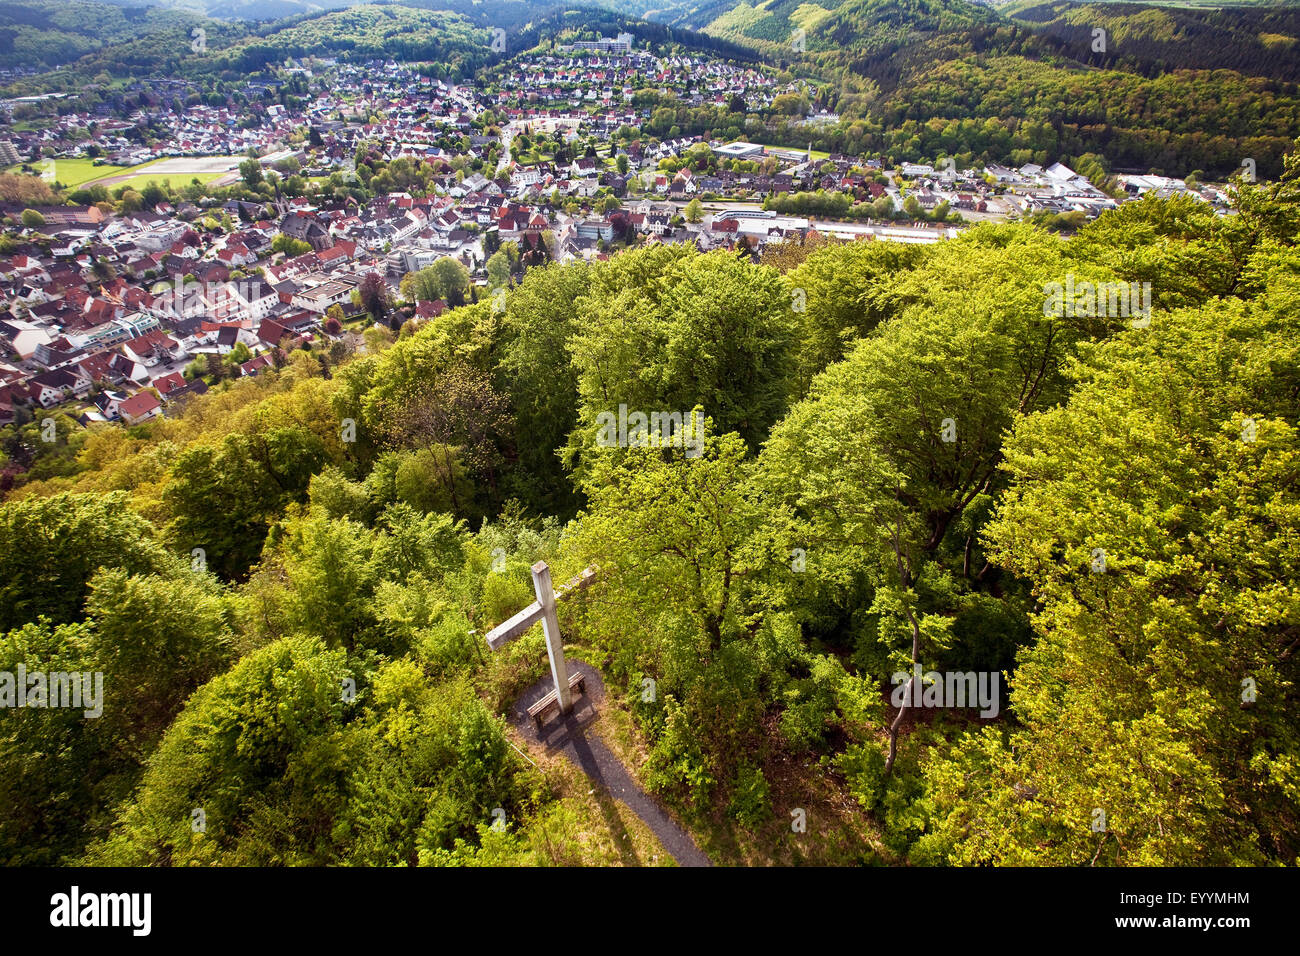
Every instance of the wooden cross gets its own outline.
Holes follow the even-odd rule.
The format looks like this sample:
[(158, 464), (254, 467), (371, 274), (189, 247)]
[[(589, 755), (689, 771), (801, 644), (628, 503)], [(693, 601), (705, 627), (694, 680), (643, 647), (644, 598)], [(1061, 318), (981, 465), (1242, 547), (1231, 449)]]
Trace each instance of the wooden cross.
[(494, 651), (525, 632), (539, 620), (542, 620), (556, 696), (561, 713), (569, 713), (572, 703), (567, 664), (564, 654), (556, 607), (556, 601), (589, 586), (596, 577), (595, 567), (589, 567), (569, 581), (557, 591), (553, 591), (549, 567), (544, 561), (539, 561), (530, 568), (537, 600), (486, 634), (487, 645)]

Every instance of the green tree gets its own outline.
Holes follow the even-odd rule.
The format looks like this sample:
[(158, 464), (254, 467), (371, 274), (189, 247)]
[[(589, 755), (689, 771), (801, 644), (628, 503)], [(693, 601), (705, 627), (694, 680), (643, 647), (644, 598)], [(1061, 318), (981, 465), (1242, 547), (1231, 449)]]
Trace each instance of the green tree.
[[(146, 865), (152, 863), (322, 863), (330, 860), (329, 826), (341, 800), (340, 782), (345, 774), (350, 709), (341, 690), (351, 673), (342, 650), (328, 651), (316, 638), (285, 639), (251, 653), (230, 670), (197, 690), (150, 760), (139, 795), (126, 807), (110, 838), (90, 850), (90, 861), (120, 865)], [(196, 834), (191, 821), (194, 808), (204, 811), (204, 832)]]
[(159, 545), (153, 525), (129, 509), (125, 492), (105, 495), (61, 494), (47, 498), (30, 498), (0, 506), (0, 631), (8, 630), (43, 616), (57, 623), (80, 620), (91, 580), (101, 568), (121, 569), (130, 573), (153, 573), (173, 576), (182, 572), (180, 562)]
[(305, 241), (297, 239), (285, 233), (278, 233), (271, 242), (273, 252), (283, 253), (288, 259), (311, 252), (311, 245)]
[[(994, 560), (1030, 581), (1039, 602), (1038, 643), (1023, 652), (1011, 682), (1018, 727), (974, 735), (926, 773), (938, 826), (917, 849), (919, 859), (1027, 865), (1252, 865), (1295, 855), (1296, 776), (1300, 747), (1292, 713), (1299, 674), (1294, 656), (1296, 548), (1297, 403), (1293, 376), (1277, 376), (1297, 359), (1295, 312), (1277, 300), (1254, 307), (1225, 302), (1160, 316), (1095, 351), (1083, 372), (1084, 382), (1064, 407), (1044, 410), (1019, 422), (1006, 450), (1012, 486), (988, 532)], [(1094, 831), (1097, 808), (1105, 813), (1103, 832)]]
[(841, 359), (857, 340), (867, 335), (882, 321), (895, 313), (897, 302), (884, 294), (889, 280), (918, 267), (924, 260), (926, 247), (892, 243), (851, 243), (817, 247), (796, 267), (786, 274), (791, 306), (799, 323), (798, 369), (795, 388), (798, 395), (805, 394), (814, 376), (830, 364)]
[(498, 251), (489, 257), (486, 264), (486, 268), (489, 287), (495, 289), (504, 287), (508, 285), (511, 277), (511, 265), (509, 257), (504, 251)]
[[(901, 274), (890, 298), (912, 303), (815, 380), (809, 395), (780, 423), (763, 452), (764, 478), (778, 523), (775, 538), (815, 556), (808, 578), (849, 608), (865, 600), (874, 621), (862, 653), (880, 677), (942, 662), (970, 664), (974, 654), (988, 670), (1008, 662), (1013, 646), (992, 647), (982, 655), (957, 640), (983, 611), (982, 592), (996, 584), (977, 546), (977, 530), (998, 488), (1002, 436), (1022, 415), (1062, 400), (1068, 386), (1066, 369), (1078, 343), (1106, 327), (1043, 316), (1045, 278), (1054, 274), (1053, 247), (1026, 231), (984, 227), (935, 251), (926, 268)], [(886, 772), (892, 768), (906, 706), (892, 724)]]
[(131, 575), (120, 569), (104, 570), (92, 580), (86, 610), (94, 625), (93, 636), (86, 645), (96, 668), (111, 676), (114, 706), (105, 713), (106, 721), (140, 758), (158, 741), (191, 692), (230, 663), (234, 631), (232, 609), (211, 578), (193, 574), (171, 579), (155, 575)]
[(438, 260), (430, 267), (436, 277), (437, 286), (440, 291), (439, 297), (445, 299), (449, 306), (455, 307), (463, 304), (469, 287), (470, 279), (468, 270), (459, 260), (449, 257), (445, 257)]
[(578, 375), (581, 434), (574, 435), (570, 454), (595, 442), (601, 412), (617, 413), (620, 405), (645, 413), (676, 410), (683, 414), (700, 405), (721, 432), (736, 431), (756, 450), (772, 424), (785, 412), (789, 391), (795, 325), (780, 274), (766, 266), (755, 267), (726, 252), (699, 255), (690, 250), (661, 248), (630, 251), (594, 268), (588, 293), (578, 303), (579, 322), (569, 346)]
[(252, 354), (247, 345), (242, 342), (238, 342), (225, 357), (226, 363), (231, 366), (240, 365), (248, 361), (252, 358)]
[(583, 265), (550, 266), (529, 270), (520, 285), (511, 292), (502, 321), (502, 356), (496, 370), (496, 385), (507, 393), (515, 418), (514, 443), (519, 456), (519, 466), (512, 474), (510, 492), (540, 513), (570, 515), (577, 506), (574, 490), (557, 453), (577, 424), (577, 371), (570, 359), (569, 343), (578, 324), (573, 304), (583, 297), (589, 287), (590, 271)]
[[(86, 829), (102, 826), (105, 808), (121, 793), (129, 790), (132, 781), (130, 762), (106, 733), (100, 720), (86, 718), (87, 709), (6, 706), (0, 709), (0, 757), (6, 771), (0, 775), (0, 856), (7, 865), (57, 865), (78, 854), (87, 841)], [(0, 636), (0, 673), (16, 674), (20, 665), (34, 672), (61, 671), (67, 673), (94, 671), (87, 649), (92, 633), (90, 624), (53, 624), (44, 617)], [(94, 693), (93, 677), (88, 691)]]
[(241, 577), (256, 560), (271, 521), (290, 500), (304, 500), (311, 476), (323, 465), (328, 455), (320, 438), (302, 427), (273, 428), (262, 434), (229, 434), (217, 445), (194, 445), (179, 455), (161, 497), (173, 516), (167, 530), (169, 540), (186, 555), (200, 548), (207, 566), (226, 578)]
[(260, 161), (254, 157), (250, 157), (239, 164), (239, 170), (244, 183), (249, 189), (255, 189), (263, 183), (263, 175)]
[(757, 691), (763, 672), (760, 661), (773, 650), (753, 633), (758, 629), (743, 600), (746, 540), (758, 517), (744, 484), (747, 448), (736, 434), (707, 438), (700, 456), (648, 447), (633, 448), (602, 472), (603, 481), (590, 489), (590, 508), (572, 547), (581, 564), (594, 563), (602, 571), (595, 595), (579, 614), (583, 636), (609, 657), (612, 672), (638, 687), (644, 674), (657, 681), (656, 702), (642, 717), (655, 742), (647, 769), (652, 787), (703, 807), (738, 753), (754, 745), (749, 736), (763, 711)]

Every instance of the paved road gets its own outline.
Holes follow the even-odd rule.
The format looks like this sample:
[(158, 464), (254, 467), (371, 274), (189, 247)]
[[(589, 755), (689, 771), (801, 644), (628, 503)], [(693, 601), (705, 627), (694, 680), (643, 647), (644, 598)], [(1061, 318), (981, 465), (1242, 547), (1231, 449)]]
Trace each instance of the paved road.
[[(708, 857), (698, 849), (691, 837), (635, 781), (624, 765), (594, 733), (588, 734), (587, 730), (599, 716), (599, 707), (604, 698), (603, 682), (598, 672), (584, 662), (569, 660), (569, 668), (580, 670), (586, 677), (586, 695), (575, 698), (573, 710), (564, 720), (552, 714), (544, 723), (540, 735), (526, 710), (554, 687), (550, 674), (524, 692), (511, 709), (510, 722), (528, 741), (562, 753), (608, 793), (631, 809), (656, 835), (668, 853), (682, 866), (713, 866)], [(617, 820), (610, 820), (611, 826), (617, 830)]]
[(499, 140), (502, 150), (498, 160), (498, 168), (503, 167), (508, 167), (511, 161), (511, 147), (515, 132), (515, 123), (510, 123), (503, 128), (499, 136)]

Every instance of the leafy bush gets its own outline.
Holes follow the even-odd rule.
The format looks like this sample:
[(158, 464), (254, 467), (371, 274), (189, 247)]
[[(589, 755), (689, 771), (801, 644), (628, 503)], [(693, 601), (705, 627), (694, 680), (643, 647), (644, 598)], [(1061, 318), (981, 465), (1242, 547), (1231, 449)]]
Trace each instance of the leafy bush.
[(716, 783), (711, 764), (700, 745), (698, 737), (685, 710), (669, 695), (665, 700), (666, 719), (664, 732), (652, 748), (645, 769), (645, 779), (650, 789), (683, 801), (699, 811), (706, 805)]
[(882, 795), (886, 778), (884, 774), (885, 758), (876, 744), (869, 743), (851, 746), (834, 759), (834, 765), (846, 778), (850, 792), (866, 810), (876, 809)]
[(804, 751), (824, 748), (826, 727), (835, 710), (834, 699), (827, 689), (819, 686), (812, 680), (798, 680), (790, 682), (784, 693), (786, 705), (780, 719), (780, 727), (783, 735), (795, 751)]
[(770, 788), (760, 768), (752, 764), (745, 764), (740, 768), (729, 807), (729, 813), (743, 826), (752, 829), (771, 818)]

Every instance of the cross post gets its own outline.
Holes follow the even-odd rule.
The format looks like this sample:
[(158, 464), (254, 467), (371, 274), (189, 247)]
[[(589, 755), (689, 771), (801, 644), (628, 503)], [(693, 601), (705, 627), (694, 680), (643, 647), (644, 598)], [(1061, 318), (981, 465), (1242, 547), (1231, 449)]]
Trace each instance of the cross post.
[(537, 600), (486, 634), (486, 641), (491, 650), (498, 650), (508, 642), (524, 633), (538, 621), (542, 621), (556, 697), (561, 713), (568, 713), (572, 706), (568, 670), (557, 613), (557, 601), (590, 585), (595, 579), (595, 568), (589, 567), (569, 581), (558, 591), (554, 590), (548, 565), (542, 560), (530, 568)]
[(553, 679), (561, 713), (568, 713), (572, 705), (570, 688), (568, 682), (568, 673), (556, 608), (556, 603), (549, 568), (544, 561), (540, 561), (530, 568), (538, 603), (541, 609), (543, 627)]

